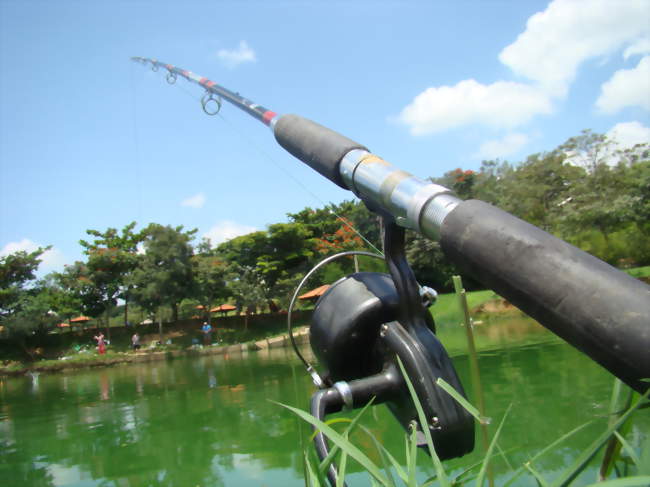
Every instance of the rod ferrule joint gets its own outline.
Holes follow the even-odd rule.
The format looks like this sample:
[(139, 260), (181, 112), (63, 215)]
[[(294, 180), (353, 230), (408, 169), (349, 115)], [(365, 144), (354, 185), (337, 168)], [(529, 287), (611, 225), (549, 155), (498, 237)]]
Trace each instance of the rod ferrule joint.
[(435, 239), (439, 237), (439, 229), (444, 219), (461, 201), (452, 191), (442, 186), (421, 180), (401, 170), (379, 157), (364, 150), (355, 149), (348, 152), (341, 161), (339, 170), (344, 184), (359, 197), (380, 207), (394, 217), (397, 224), (424, 234)]

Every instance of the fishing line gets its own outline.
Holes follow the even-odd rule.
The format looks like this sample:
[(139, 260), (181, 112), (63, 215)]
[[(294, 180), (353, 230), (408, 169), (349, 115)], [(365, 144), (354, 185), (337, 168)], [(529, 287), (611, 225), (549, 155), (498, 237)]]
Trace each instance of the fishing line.
[[(328, 208), (326, 202), (312, 191), (288, 170), (277, 161), (267, 152), (228, 119), (223, 116), (219, 110), (216, 114), (230, 130), (243, 140), (247, 145), (255, 148), (259, 155), (266, 159), (277, 168), (305, 192), (337, 218), (340, 222), (351, 230), (376, 253), (383, 256), (383, 253), (348, 221), (330, 207)], [(201, 101), (203, 97), (198, 97), (188, 90), (180, 83), (176, 82), (172, 84), (177, 87), (184, 93), (195, 101)], [(165, 72), (159, 69), (153, 72), (160, 77), (165, 77)]]
[(263, 149), (253, 140), (248, 137), (220, 113), (216, 114), (221, 118), (228, 127), (246, 142), (257, 150), (260, 155), (264, 157), (279, 169), (310, 196), (318, 202), (346, 226), (352, 230), (357, 235), (370, 247), (379, 254), (383, 255), (381, 251), (375, 246), (350, 223), (333, 210), (317, 195), (313, 192), (289, 171), (281, 165), (269, 154)]
[(138, 220), (142, 222), (142, 193), (141, 188), (142, 188), (140, 148), (138, 129), (137, 110), (137, 101), (135, 79), (134, 70), (134, 66), (131, 65), (130, 75), (131, 81), (131, 89), (132, 101), (131, 105), (132, 111), (133, 139), (135, 158), (135, 173), (136, 185), (138, 189), (137, 194), (138, 216)]

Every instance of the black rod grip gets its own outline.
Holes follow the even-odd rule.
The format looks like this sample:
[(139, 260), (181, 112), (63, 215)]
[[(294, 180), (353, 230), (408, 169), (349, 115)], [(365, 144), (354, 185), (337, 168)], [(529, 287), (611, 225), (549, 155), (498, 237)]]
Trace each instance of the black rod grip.
[(442, 250), (459, 268), (502, 296), (556, 334), (589, 356), (638, 392), (644, 392), (650, 385), (640, 380), (650, 377), (650, 286), (616, 269), (587, 253), (489, 204), (476, 200), (468, 200), (457, 206), (444, 220), (440, 230)]
[(300, 116), (292, 114), (282, 115), (275, 123), (274, 135), (278, 143), (291, 154), (342, 188), (347, 189), (339, 172), (339, 167), (341, 160), (349, 150), (358, 149), (367, 150), (364, 146), (332, 130)]

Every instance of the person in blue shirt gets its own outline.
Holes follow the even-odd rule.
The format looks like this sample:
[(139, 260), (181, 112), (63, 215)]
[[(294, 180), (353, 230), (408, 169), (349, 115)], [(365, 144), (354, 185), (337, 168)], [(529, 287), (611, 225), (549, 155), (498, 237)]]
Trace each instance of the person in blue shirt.
[(203, 334), (203, 337), (204, 345), (209, 345), (211, 342), (211, 335), (212, 329), (211, 325), (206, 322), (204, 322), (202, 327), (201, 330)]

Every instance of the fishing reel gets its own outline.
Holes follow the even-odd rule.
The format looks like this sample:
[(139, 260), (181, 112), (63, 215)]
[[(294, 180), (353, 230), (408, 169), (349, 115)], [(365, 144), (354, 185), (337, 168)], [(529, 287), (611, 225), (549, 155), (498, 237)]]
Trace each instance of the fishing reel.
[[(435, 325), (425, 303), (431, 292), (423, 292), (406, 260), (404, 250), (404, 229), (384, 219), (384, 257), (391, 273), (358, 272), (340, 279), (329, 287), (316, 304), (310, 324), (310, 339), (312, 350), (326, 371), (321, 376), (305, 361), (319, 389), (311, 397), (311, 415), (323, 420), (327, 414), (363, 407), (374, 397), (374, 404), (384, 403), (407, 432), (412, 425), (417, 425), (417, 445), (423, 448), (426, 444), (423, 426), (429, 430), (436, 453), (441, 460), (465, 455), (474, 449), (474, 422), (472, 416), (435, 382), (440, 377), (464, 396), (464, 390), (448, 355), (435, 334)], [(412, 384), (427, 421), (426, 425), (420, 424), (416, 407), (400, 369), (399, 358)], [(325, 435), (319, 432), (314, 436), (314, 444), (320, 460), (328, 456), (329, 448)], [(328, 471), (328, 480), (336, 486), (337, 469), (332, 463)]]

